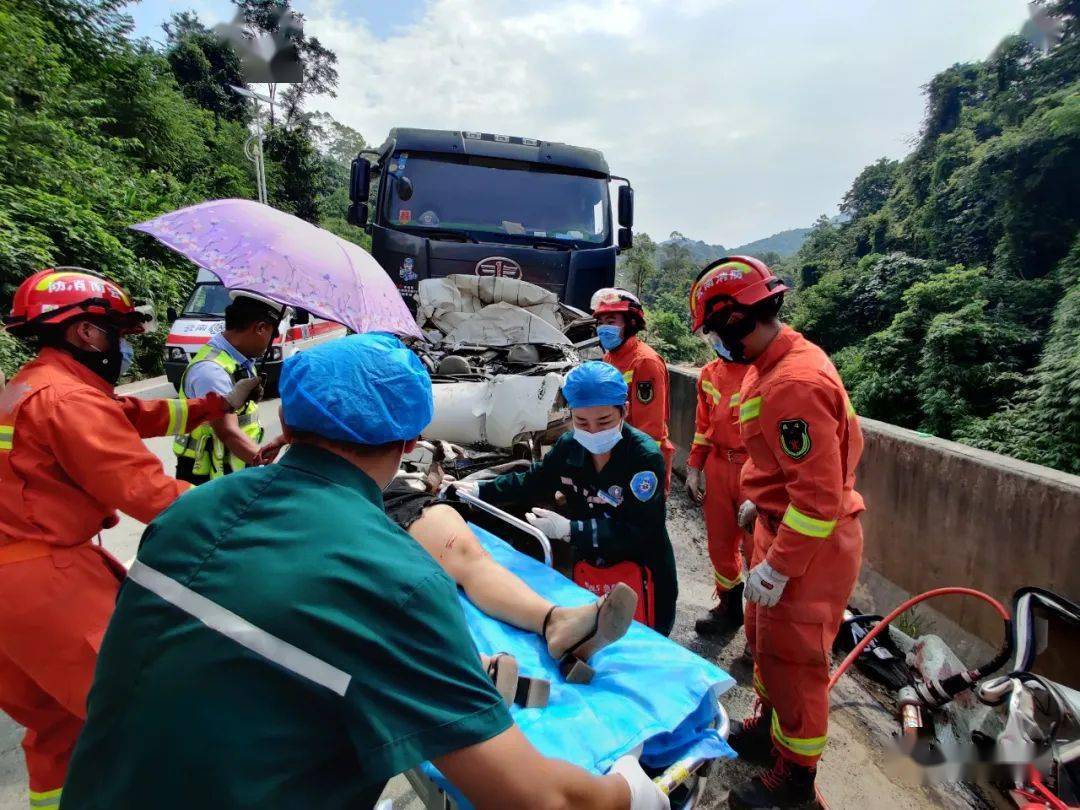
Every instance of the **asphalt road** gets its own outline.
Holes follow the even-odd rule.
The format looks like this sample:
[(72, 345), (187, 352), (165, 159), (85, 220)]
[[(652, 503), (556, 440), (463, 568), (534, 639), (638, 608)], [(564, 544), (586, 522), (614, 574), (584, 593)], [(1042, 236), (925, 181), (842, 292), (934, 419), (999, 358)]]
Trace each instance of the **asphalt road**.
[[(897, 723), (854, 678), (844, 678), (834, 693), (829, 745), (819, 772), (818, 787), (831, 808), (861, 808), (872, 802), (875, 810), (979, 806), (970, 794), (952, 789), (923, 789), (901, 781), (886, 769), (889, 738)], [(676, 625), (671, 637), (683, 645), (729, 670), (739, 683), (722, 700), (733, 720), (748, 714), (753, 701), (750, 664), (741, 656), (746, 642), (741, 632), (722, 643), (702, 640), (693, 632), (693, 622), (711, 605), (712, 583), (700, 510), (692, 505), (677, 483), (669, 500), (669, 528), (676, 554), (680, 591)], [(23, 810), (28, 802), (26, 778), (20, 745), (22, 730), (0, 713), (0, 810)], [(727, 787), (749, 773), (741, 763), (718, 763), (711, 769), (701, 806), (708, 809), (726, 806)], [(118, 526), (103, 533), (103, 545), (121, 560), (130, 561), (135, 555), (144, 525), (124, 516)], [(420, 802), (413, 798), (403, 778), (393, 779), (384, 796), (393, 799), (397, 810), (420, 810)], [(143, 396), (173, 396), (173, 390), (162, 378), (128, 387), (126, 392)], [(260, 412), (269, 439), (279, 434), (277, 399), (262, 403)], [(175, 468), (170, 439), (151, 439), (145, 443), (160, 458), (169, 473)]]

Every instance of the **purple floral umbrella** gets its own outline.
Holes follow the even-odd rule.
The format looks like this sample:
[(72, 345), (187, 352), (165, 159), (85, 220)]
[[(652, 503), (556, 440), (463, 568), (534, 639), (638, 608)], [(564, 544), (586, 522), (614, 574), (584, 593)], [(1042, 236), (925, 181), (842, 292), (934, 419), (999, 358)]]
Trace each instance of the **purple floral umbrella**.
[(225, 199), (189, 206), (131, 227), (146, 233), (213, 274), (228, 288), (250, 290), (287, 305), (302, 308), (316, 316), (345, 325), (358, 333), (380, 331), (421, 338), (419, 329), (390, 277), (370, 255), (358, 246), (294, 216), (251, 200)]

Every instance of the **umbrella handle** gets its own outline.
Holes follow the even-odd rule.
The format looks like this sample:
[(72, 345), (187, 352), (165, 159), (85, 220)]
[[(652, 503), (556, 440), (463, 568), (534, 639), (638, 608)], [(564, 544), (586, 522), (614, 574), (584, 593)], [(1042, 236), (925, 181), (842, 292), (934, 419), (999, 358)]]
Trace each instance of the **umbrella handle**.
[(272, 337), (265, 351), (256, 364), (256, 375), (260, 380), (265, 386), (266, 380), (263, 371), (265, 363), (269, 360), (275, 340), (278, 334), (280, 326), (288, 309), (288, 306), (283, 306), (281, 313), (275, 323), (272, 332)]

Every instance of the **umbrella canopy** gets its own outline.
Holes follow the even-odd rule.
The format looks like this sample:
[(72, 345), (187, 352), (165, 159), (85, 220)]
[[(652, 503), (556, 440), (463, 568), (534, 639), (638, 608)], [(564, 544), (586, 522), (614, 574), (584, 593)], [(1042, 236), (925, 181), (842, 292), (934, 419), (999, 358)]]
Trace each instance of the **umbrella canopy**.
[(131, 227), (146, 233), (218, 277), (227, 288), (249, 290), (346, 326), (359, 333), (381, 331), (404, 336), (421, 337), (421, 333), (391, 278), (370, 255), (358, 246), (294, 216), (251, 200), (225, 199), (189, 206)]

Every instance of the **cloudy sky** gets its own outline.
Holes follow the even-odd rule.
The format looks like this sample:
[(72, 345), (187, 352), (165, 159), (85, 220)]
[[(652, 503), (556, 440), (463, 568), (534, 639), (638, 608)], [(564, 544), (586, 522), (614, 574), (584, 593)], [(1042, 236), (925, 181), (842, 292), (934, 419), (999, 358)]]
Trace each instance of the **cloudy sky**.
[[(313, 103), (379, 144), (394, 125), (484, 131), (559, 141), (602, 149), (614, 173), (630, 177), (636, 189), (638, 229), (663, 239), (672, 231), (730, 247), (788, 228), (808, 225), (821, 213), (832, 214), (857, 171), (880, 156), (901, 157), (909, 151), (923, 116), (922, 84), (953, 62), (983, 59), (1005, 35), (1016, 31), (1028, 15), (1024, 0), (576, 0), (296, 0), (292, 5), (307, 16), (306, 31), (339, 54), (339, 95)], [(161, 40), (159, 23), (173, 9), (189, 6), (211, 25), (233, 15), (226, 0), (148, 0), (131, 8), (139, 33)]]

